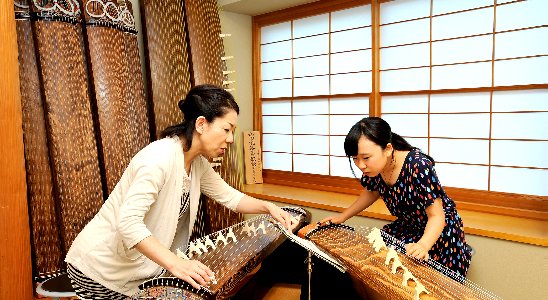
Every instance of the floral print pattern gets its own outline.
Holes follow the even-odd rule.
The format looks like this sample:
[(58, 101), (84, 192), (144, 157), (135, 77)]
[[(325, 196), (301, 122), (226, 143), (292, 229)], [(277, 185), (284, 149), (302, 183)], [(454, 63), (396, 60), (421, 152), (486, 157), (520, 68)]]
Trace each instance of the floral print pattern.
[(367, 190), (378, 191), (391, 214), (398, 218), (394, 222), (383, 227), (384, 231), (405, 243), (417, 243), (423, 235), (428, 218), (425, 210), (438, 198), (442, 200), (445, 217), (445, 227), (440, 237), (429, 252), (430, 258), (466, 277), (471, 257), (466, 245), (462, 221), (456, 210), (455, 202), (448, 197), (440, 183), (430, 160), (423, 154), (413, 149), (407, 155), (400, 174), (394, 185), (390, 186), (386, 184), (380, 175), (374, 177), (362, 176), (361, 183)]

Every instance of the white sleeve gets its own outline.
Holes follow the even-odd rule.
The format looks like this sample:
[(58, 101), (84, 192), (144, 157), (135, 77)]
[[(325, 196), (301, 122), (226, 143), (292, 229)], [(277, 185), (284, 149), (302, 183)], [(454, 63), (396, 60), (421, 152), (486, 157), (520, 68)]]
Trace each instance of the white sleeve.
[(231, 210), (235, 211), (240, 201), (244, 194), (228, 185), (213, 169), (209, 163), (204, 157), (200, 157), (201, 161), (200, 163), (202, 168), (206, 169), (205, 170), (200, 179), (200, 189), (202, 193), (211, 198), (215, 200)]

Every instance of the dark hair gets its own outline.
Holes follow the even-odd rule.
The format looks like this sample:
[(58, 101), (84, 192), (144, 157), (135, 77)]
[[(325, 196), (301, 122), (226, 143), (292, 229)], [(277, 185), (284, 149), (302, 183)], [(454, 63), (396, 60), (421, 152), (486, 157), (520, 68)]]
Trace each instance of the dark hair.
[(427, 157), (432, 163), (433, 166), (435, 163), (434, 159), (430, 156), (424, 153), (419, 149), (410, 145), (403, 137), (391, 131), (390, 125), (383, 119), (376, 117), (366, 117), (356, 123), (350, 130), (345, 139), (344, 145), (345, 153), (349, 160), (350, 164), (352, 164), (351, 157), (356, 156), (358, 152), (358, 141), (362, 136), (380, 146), (384, 150), (387, 146), (390, 142), (395, 150), (404, 151), (417, 150)]
[(196, 86), (191, 89), (183, 100), (179, 101), (178, 105), (184, 116), (184, 121), (180, 124), (169, 127), (162, 131), (160, 136), (163, 138), (176, 135), (182, 137), (184, 141), (184, 150), (187, 151), (191, 148), (193, 135), (195, 128), (196, 120), (202, 115), (210, 124), (217, 118), (225, 116), (230, 110), (234, 110), (239, 115), (239, 108), (233, 96), (229, 92), (218, 86), (205, 84)]

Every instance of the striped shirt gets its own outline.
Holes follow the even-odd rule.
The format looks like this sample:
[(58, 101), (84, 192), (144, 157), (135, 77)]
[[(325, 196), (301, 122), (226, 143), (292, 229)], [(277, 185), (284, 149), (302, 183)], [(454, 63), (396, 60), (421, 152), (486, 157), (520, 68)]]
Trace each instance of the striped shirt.
[(128, 297), (115, 291), (113, 291), (105, 287), (91, 279), (82, 273), (77, 269), (70, 264), (68, 264), (68, 275), (71, 280), (72, 285), (75, 290), (78, 299), (89, 300), (125, 300), (129, 299)]

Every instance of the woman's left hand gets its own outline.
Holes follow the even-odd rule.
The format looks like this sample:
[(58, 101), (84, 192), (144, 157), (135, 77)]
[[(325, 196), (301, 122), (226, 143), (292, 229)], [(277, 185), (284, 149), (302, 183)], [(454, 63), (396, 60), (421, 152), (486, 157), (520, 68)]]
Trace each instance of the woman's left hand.
[(291, 231), (298, 225), (298, 221), (292, 217), (289, 213), (283, 210), (279, 207), (271, 203), (268, 203), (267, 205), (269, 212), (269, 213), (275, 220), (279, 222), (284, 226)]
[(424, 248), (421, 244), (417, 243), (411, 243), (406, 245), (406, 253), (407, 255), (419, 260), (423, 260), (427, 261), (429, 258), (428, 250)]

